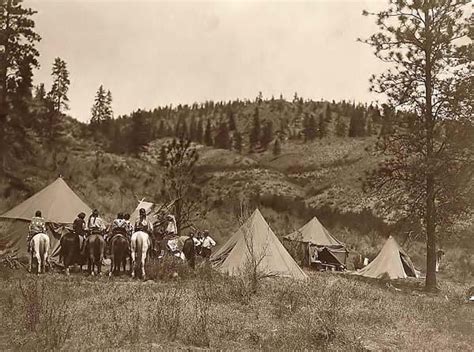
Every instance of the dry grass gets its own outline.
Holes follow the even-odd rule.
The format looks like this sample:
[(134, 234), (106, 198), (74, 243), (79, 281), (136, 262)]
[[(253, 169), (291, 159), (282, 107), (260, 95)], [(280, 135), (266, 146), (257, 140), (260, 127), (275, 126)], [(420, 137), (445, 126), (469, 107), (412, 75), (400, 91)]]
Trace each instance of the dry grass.
[[(419, 284), (401, 285), (397, 283), (368, 282), (343, 275), (324, 273), (311, 274), (311, 279), (305, 283), (279, 279), (265, 279), (256, 294), (251, 294), (240, 279), (223, 276), (202, 265), (191, 275), (174, 279), (142, 282), (124, 277), (111, 279), (104, 277), (63, 276), (58, 274), (44, 275), (37, 279), (19, 270), (13, 271), (8, 280), (0, 278), (0, 313), (3, 325), (0, 335), (0, 350), (97, 350), (109, 348), (138, 349), (196, 349), (201, 348), (251, 350), (420, 350), (468, 350), (473, 343), (472, 330), (472, 307), (464, 300), (467, 286), (443, 282), (439, 296), (427, 295), (418, 289)], [(24, 293), (19, 286), (20, 277)]]

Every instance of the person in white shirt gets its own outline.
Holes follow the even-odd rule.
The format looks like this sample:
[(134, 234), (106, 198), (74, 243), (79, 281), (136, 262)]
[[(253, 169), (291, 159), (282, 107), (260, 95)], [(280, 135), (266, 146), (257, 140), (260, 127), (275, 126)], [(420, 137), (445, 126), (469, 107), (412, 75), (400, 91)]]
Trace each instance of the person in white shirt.
[(97, 209), (95, 209), (89, 217), (87, 225), (87, 229), (92, 233), (96, 233), (103, 234), (103, 230), (104, 232), (106, 228), (104, 221), (99, 217), (99, 213)]
[(216, 243), (209, 234), (209, 230), (205, 230), (203, 233), (203, 237), (201, 247), (201, 255), (206, 259), (210, 258), (212, 251), (212, 247), (216, 246)]
[(170, 214), (166, 216), (167, 223), (168, 222), (166, 226), (165, 233), (168, 235), (177, 235), (178, 231), (177, 230), (177, 225), (175, 217), (172, 215)]

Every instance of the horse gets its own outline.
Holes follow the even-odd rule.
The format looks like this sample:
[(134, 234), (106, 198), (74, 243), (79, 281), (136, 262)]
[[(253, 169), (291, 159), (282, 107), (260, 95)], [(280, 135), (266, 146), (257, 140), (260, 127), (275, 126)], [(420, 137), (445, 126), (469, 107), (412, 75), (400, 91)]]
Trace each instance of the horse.
[(61, 252), (60, 254), (63, 259), (65, 270), (66, 275), (70, 275), (69, 268), (71, 265), (78, 264), (82, 273), (82, 266), (84, 263), (84, 259), (81, 250), (80, 237), (73, 232), (69, 232), (61, 237), (60, 244)]
[(38, 276), (41, 272), (45, 272), (46, 263), (48, 263), (48, 258), (50, 247), (50, 239), (46, 234), (42, 233), (37, 233), (39, 234), (34, 235), (30, 242), (31, 254), (29, 264), (29, 271), (32, 272), (33, 261), (36, 261), (37, 267), (37, 272)]
[(90, 275), (95, 275), (94, 265), (97, 267), (97, 272), (100, 276), (101, 272), (102, 261), (104, 259), (105, 241), (101, 234), (93, 233), (86, 239), (86, 252), (88, 264), (88, 271)]
[(126, 261), (129, 254), (129, 246), (128, 241), (123, 234), (115, 234), (110, 241), (110, 249), (111, 247), (110, 253), (111, 265), (109, 273), (109, 276), (112, 276), (113, 273), (120, 273), (120, 266), (123, 265), (123, 271), (126, 272)]
[[(138, 231), (133, 233), (131, 239), (131, 275), (133, 279), (135, 276), (135, 272), (137, 269), (141, 269), (141, 274), (144, 281), (146, 276), (145, 271), (145, 264), (147, 253), (151, 246), (151, 240), (149, 234), (142, 231)], [(138, 265), (136, 264), (138, 259)]]

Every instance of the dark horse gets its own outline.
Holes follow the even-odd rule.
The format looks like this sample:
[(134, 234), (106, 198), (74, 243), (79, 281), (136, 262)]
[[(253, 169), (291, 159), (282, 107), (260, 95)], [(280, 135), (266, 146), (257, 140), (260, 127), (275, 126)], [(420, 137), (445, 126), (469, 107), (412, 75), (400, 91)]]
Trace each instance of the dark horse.
[(97, 266), (97, 273), (101, 275), (101, 270), (102, 262), (104, 258), (105, 245), (105, 241), (101, 234), (93, 233), (86, 239), (86, 252), (88, 264), (88, 271), (90, 275), (95, 275), (94, 267)]
[(66, 274), (69, 275), (69, 268), (71, 265), (78, 264), (82, 272), (82, 266), (84, 263), (84, 259), (81, 253), (80, 246), (81, 246), (79, 236), (73, 232), (69, 232), (61, 237), (60, 244), (61, 251), (60, 254), (63, 259)]
[(129, 257), (129, 242), (123, 234), (115, 234), (110, 241), (111, 265), (109, 273), (109, 276), (112, 276), (113, 272), (119, 274), (121, 265), (123, 266), (123, 271), (126, 272), (126, 265), (127, 257)]

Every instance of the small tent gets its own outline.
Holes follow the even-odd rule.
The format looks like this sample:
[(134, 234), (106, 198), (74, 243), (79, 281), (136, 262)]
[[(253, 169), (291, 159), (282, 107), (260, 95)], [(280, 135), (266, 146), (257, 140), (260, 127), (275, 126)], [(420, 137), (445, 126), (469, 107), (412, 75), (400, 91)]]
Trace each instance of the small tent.
[(91, 213), (91, 209), (82, 201), (66, 183), (61, 177), (20, 204), (0, 216), (0, 217), (6, 225), (5, 233), (0, 233), (0, 253), (7, 253), (21, 257), (27, 255), (27, 247), (26, 238), (28, 231), (29, 222), (37, 210), (40, 210), (47, 223), (48, 232), (51, 242), (51, 253), (57, 252), (56, 250), (59, 244), (59, 240), (65, 225), (71, 224), (80, 212)]
[(311, 258), (310, 253), (317, 251), (318, 257), (322, 262), (339, 267), (345, 266), (348, 253), (345, 244), (334, 238), (328, 231), (319, 221), (315, 216), (311, 220), (298, 230), (284, 237), (284, 240), (288, 241), (291, 243), (297, 243), (301, 244), (299, 248), (303, 251), (304, 262), (309, 265), (311, 264)]
[(211, 256), (211, 261), (216, 268), (222, 272), (232, 275), (238, 275), (244, 271), (247, 264), (253, 259), (260, 261), (258, 267), (262, 274), (272, 276), (287, 277), (297, 279), (306, 279), (307, 276), (294, 260), (281, 243), (269, 226), (257, 208), (250, 217), (233, 235), (222, 247)]
[(412, 277), (418, 277), (417, 272), (410, 258), (398, 244), (394, 238), (390, 236), (385, 243), (380, 252), (374, 260), (365, 267), (364, 267), (353, 274), (374, 278), (381, 278), (385, 277), (393, 279)]

